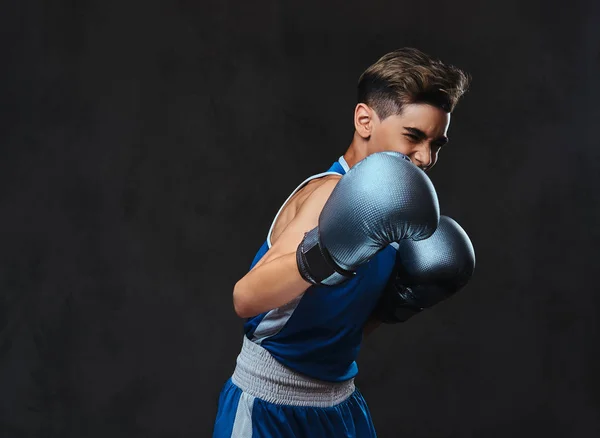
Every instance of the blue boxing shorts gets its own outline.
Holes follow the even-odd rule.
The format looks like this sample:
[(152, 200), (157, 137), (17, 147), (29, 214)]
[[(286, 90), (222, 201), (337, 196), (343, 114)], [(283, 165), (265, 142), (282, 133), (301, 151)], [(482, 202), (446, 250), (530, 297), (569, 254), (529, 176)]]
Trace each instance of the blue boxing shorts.
[(267, 350), (244, 336), (242, 349), (238, 357), (234, 373), (224, 386), (220, 394), (218, 411), (213, 432), (213, 438), (333, 438), (366, 438), (377, 437), (366, 402), (354, 384), (353, 379), (342, 382), (327, 382), (302, 375), (284, 366), (275, 360)]

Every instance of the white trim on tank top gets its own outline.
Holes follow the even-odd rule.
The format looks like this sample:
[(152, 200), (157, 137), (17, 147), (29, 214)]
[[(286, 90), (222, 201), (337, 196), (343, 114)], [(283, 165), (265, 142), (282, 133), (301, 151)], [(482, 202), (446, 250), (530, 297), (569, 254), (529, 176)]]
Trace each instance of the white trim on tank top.
[[(330, 171), (317, 174), (310, 177), (305, 180), (293, 191), (282, 205), (276, 215), (272, 223), (267, 236), (267, 244), (269, 249), (272, 246), (271, 241), (271, 237), (274, 226), (280, 214), (291, 198), (302, 188), (310, 181), (324, 176), (331, 175), (341, 175), (339, 172)], [(348, 169), (349, 171), (349, 167), (342, 155), (338, 160), (338, 161), (347, 173)]]

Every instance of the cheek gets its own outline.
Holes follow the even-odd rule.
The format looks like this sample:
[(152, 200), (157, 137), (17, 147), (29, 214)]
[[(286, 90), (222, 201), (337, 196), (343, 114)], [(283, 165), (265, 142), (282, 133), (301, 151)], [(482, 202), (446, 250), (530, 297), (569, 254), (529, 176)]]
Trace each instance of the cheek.
[(371, 138), (373, 144), (378, 151), (389, 150), (396, 150), (398, 145), (394, 138), (388, 130), (381, 128), (373, 131)]
[(418, 145), (417, 145), (404, 137), (399, 137), (401, 138), (396, 137), (394, 146), (397, 151), (406, 155), (409, 156), (413, 155), (418, 149)]
[(379, 135), (378, 140), (378, 146), (383, 149), (387, 150), (391, 150), (402, 153), (406, 155), (410, 155), (415, 147), (410, 141), (403, 136), (393, 131), (383, 131), (383, 130), (378, 133)]

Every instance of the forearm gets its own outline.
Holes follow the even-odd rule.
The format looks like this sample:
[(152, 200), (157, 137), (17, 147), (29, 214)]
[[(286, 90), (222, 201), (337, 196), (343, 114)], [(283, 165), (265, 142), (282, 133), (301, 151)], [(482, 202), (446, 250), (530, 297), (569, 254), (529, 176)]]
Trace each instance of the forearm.
[(241, 279), (234, 287), (233, 299), (236, 312), (240, 317), (245, 318), (257, 315), (284, 305), (300, 295), (311, 285), (300, 276), (297, 266), (295, 253), (290, 253), (273, 259), (252, 270)]

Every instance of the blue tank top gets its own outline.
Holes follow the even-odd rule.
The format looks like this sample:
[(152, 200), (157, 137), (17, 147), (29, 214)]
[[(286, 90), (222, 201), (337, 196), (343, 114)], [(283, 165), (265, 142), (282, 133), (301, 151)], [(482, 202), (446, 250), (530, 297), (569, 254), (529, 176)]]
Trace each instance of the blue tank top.
[[(363, 333), (363, 327), (374, 308), (391, 274), (396, 259), (396, 249), (392, 244), (379, 252), (368, 262), (359, 267), (355, 276), (341, 285), (333, 286), (311, 286), (300, 296), (283, 306), (248, 319), (244, 326), (245, 335), (251, 340), (267, 349), (275, 359), (284, 365), (298, 372), (321, 380), (337, 382), (351, 379), (359, 372), (355, 361), (360, 349)], [(347, 162), (341, 157), (326, 172), (315, 175), (305, 180), (288, 198), (275, 218), (273, 224), (291, 197), (307, 183), (311, 180), (332, 174), (344, 175), (348, 169)], [(272, 225), (266, 240), (258, 251), (251, 265), (250, 269), (262, 258), (269, 248)]]

